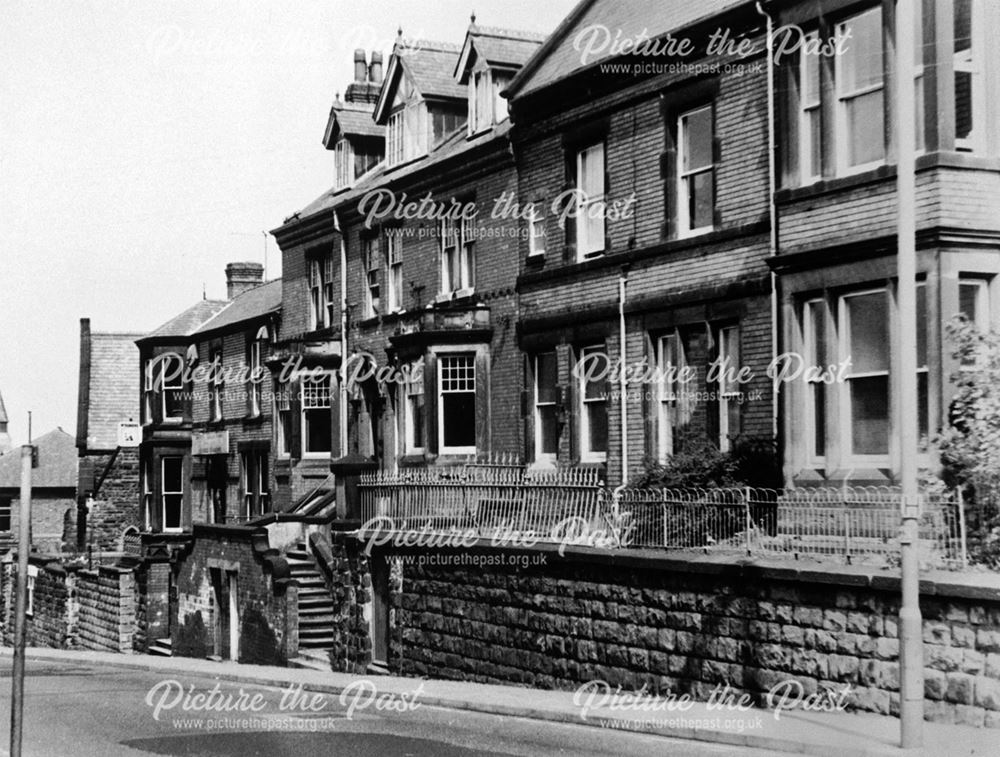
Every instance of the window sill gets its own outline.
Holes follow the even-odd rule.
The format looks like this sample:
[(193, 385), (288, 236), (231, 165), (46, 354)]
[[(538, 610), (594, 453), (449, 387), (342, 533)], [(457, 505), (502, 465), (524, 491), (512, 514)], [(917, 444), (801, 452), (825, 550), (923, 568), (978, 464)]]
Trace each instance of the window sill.
[(710, 226), (686, 231), (677, 235), (677, 241), (684, 241), (694, 239), (705, 236), (714, 232), (715, 230), (714, 226)]

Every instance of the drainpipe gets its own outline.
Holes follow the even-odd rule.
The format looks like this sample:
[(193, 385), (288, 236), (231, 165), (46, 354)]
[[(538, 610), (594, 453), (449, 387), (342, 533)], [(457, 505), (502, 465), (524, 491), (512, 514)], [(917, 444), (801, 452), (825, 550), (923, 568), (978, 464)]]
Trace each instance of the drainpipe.
[(341, 230), (337, 213), (334, 210), (334, 227), (340, 237), (340, 262), (341, 306), (340, 340), (341, 344), (341, 361), (339, 373), (339, 390), (338, 394), (339, 416), (339, 433), (340, 457), (346, 456), (348, 443), (347, 436), (347, 389), (345, 385), (346, 374), (344, 366), (348, 348), (347, 326), (348, 318), (347, 289), (347, 256), (346, 243)]
[[(769, 219), (770, 223), (769, 246), (769, 256), (773, 258), (778, 254), (778, 223), (775, 199), (776, 189), (776, 160), (774, 62), (774, 19), (764, 8), (762, 2), (758, 0), (756, 10), (766, 21), (767, 71), (767, 107), (769, 194)], [(779, 308), (777, 288), (777, 276), (772, 269), (771, 274), (771, 348), (772, 360), (778, 355), (779, 343)], [(772, 438), (777, 439), (779, 435), (779, 408), (780, 386), (774, 386), (772, 402)]]
[(621, 486), (624, 487), (628, 482), (628, 435), (627, 412), (627, 383), (626, 372), (627, 360), (625, 311), (627, 276), (627, 269), (623, 267), (619, 279), (619, 361), (620, 365), (619, 378), (621, 441)]

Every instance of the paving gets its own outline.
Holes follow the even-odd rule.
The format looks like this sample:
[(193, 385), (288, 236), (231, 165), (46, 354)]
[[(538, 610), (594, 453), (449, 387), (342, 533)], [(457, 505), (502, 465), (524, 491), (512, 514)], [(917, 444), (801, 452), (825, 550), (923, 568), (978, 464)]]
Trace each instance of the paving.
[[(594, 695), (455, 681), (372, 675), (364, 677), (373, 682), (379, 694), (392, 694), (405, 699), (416, 695), (424, 705), (636, 732), (799, 754), (838, 757), (867, 757), (871, 755), (990, 756), (1000, 755), (1000, 730), (961, 725), (925, 723), (923, 751), (899, 749), (899, 720), (893, 717), (844, 712), (773, 711), (754, 707), (738, 708), (735, 700), (718, 706), (679, 700), (639, 701), (634, 707), (617, 705), (601, 691)], [(27, 663), (48, 661), (145, 670), (169, 676), (205, 676), (223, 681), (281, 687), (299, 684), (307, 691), (337, 696), (361, 676), (309, 669), (284, 668), (195, 659), (38, 648), (27, 649)], [(12, 648), (0, 648), (0, 657), (12, 658)]]

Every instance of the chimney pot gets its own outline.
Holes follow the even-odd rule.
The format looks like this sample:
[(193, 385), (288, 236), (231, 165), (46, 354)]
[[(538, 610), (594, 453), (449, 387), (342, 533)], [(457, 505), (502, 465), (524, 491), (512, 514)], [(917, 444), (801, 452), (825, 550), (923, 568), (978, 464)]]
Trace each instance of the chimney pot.
[(362, 49), (358, 49), (354, 52), (355, 82), (364, 83), (367, 79), (367, 74), (368, 70), (365, 51)]
[(371, 62), (368, 71), (368, 80), (375, 84), (381, 84), (383, 76), (383, 57), (381, 52), (374, 50), (371, 54)]
[(247, 291), (260, 286), (263, 282), (263, 265), (256, 262), (235, 262), (226, 265), (227, 293), (227, 298), (231, 300)]

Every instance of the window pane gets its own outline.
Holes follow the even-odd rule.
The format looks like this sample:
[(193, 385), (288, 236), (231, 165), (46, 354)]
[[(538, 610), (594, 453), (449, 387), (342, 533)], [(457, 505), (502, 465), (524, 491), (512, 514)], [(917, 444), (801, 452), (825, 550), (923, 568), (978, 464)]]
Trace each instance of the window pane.
[(584, 353), (586, 362), (587, 376), (591, 377), (585, 384), (585, 399), (602, 399), (605, 393), (606, 383), (604, 378), (608, 370), (608, 357), (603, 351), (588, 351)]
[(162, 463), (163, 479), (162, 490), (165, 492), (183, 492), (183, 458), (172, 458), (163, 458)]
[(713, 172), (709, 170), (690, 177), (689, 182), (689, 216), (691, 220), (691, 227), (696, 229), (712, 226), (714, 221)]
[(682, 117), (683, 127), (683, 151), (684, 163), (683, 168), (685, 172), (712, 165), (712, 147), (713, 129), (711, 108), (703, 108), (692, 112)]
[(881, 455), (888, 454), (888, 436), (889, 380), (887, 375), (851, 380), (852, 438), (854, 453), (864, 455)]
[(826, 402), (826, 394), (825, 385), (821, 383), (813, 383), (811, 387), (813, 395), (814, 447), (814, 455), (821, 457), (825, 455), (826, 413), (825, 400)]
[(883, 54), (881, 10), (873, 9), (849, 20), (840, 27), (841, 33), (846, 36), (849, 31), (850, 36), (844, 45), (844, 51), (841, 57), (841, 92), (852, 92), (882, 83), (883, 74)]
[(927, 332), (928, 328), (926, 286), (922, 285), (918, 285), (916, 289), (917, 329), (917, 364), (919, 368), (927, 365)]
[(177, 529), (181, 527), (182, 495), (164, 495), (164, 522), (163, 527), (166, 529)]
[(305, 411), (306, 439), (306, 452), (329, 452), (331, 448), (331, 430), (330, 415), (328, 409), (317, 409)]
[(557, 408), (553, 405), (546, 405), (538, 408), (538, 417), (539, 451), (543, 454), (556, 454), (558, 450), (558, 431)]
[(882, 89), (854, 98), (846, 102), (848, 126), (850, 136), (849, 157), (850, 165), (855, 166), (880, 160), (884, 157), (884, 110)]
[(819, 108), (815, 108), (809, 112), (808, 120), (810, 161), (809, 172), (809, 176), (817, 176), (821, 173), (822, 157), (822, 147), (821, 112)]
[(850, 330), (848, 347), (852, 373), (862, 373), (888, 371), (889, 363), (888, 306), (885, 292), (874, 292), (869, 294), (850, 297), (846, 299)]
[(917, 380), (918, 386), (918, 430), (921, 443), (921, 451), (926, 451), (926, 444), (929, 433), (929, 413), (928, 374), (925, 370), (918, 374)]
[(956, 128), (956, 139), (961, 140), (970, 138), (973, 130), (973, 115), (972, 100), (973, 78), (971, 72), (955, 71), (955, 106)]
[(586, 411), (588, 415), (589, 440), (589, 452), (606, 452), (608, 445), (608, 419), (606, 402), (591, 402), (586, 404)]
[(443, 447), (474, 447), (476, 443), (475, 404), (475, 394), (470, 391), (460, 393), (444, 393), (441, 398), (443, 410)]
[(558, 398), (557, 383), (557, 367), (556, 352), (540, 353), (536, 358), (535, 368), (536, 372), (536, 381), (537, 403), (556, 403)]

